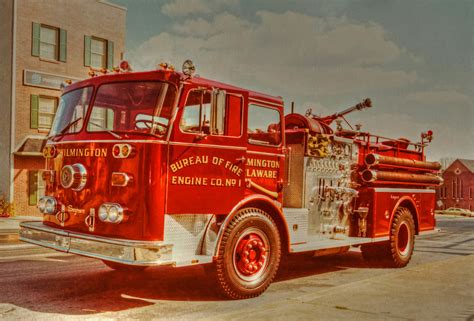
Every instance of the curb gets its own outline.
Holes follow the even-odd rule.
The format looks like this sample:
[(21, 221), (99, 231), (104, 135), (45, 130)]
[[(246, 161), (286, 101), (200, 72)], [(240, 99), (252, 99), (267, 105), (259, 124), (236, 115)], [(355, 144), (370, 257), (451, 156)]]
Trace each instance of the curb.
[(0, 231), (0, 245), (4, 243), (20, 242), (19, 239), (19, 234), (18, 230), (4, 230)]

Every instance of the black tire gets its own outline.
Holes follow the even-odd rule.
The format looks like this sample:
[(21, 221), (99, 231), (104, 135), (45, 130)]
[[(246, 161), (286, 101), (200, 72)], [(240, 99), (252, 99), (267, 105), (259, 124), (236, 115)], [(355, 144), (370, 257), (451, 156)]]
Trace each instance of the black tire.
[(372, 244), (362, 245), (361, 249), (364, 259), (372, 263), (374, 262), (378, 262), (391, 267), (401, 268), (407, 265), (411, 259), (414, 250), (415, 234), (415, 224), (410, 210), (404, 207), (399, 207), (395, 213), (390, 230), (390, 238), (388, 242), (377, 244)]
[(244, 299), (258, 296), (266, 290), (273, 280), (277, 272), (279, 266), (281, 254), (281, 249), (280, 236), (276, 225), (273, 220), (268, 214), (261, 210), (256, 208), (246, 208), (238, 212), (225, 229), (218, 251), (218, 257), (216, 261), (216, 274), (218, 286), (223, 294), (232, 299)]
[(143, 266), (129, 265), (119, 263), (111, 261), (103, 260), (102, 261), (103, 263), (110, 268), (117, 271), (124, 272), (139, 272), (143, 271), (148, 268), (147, 266)]

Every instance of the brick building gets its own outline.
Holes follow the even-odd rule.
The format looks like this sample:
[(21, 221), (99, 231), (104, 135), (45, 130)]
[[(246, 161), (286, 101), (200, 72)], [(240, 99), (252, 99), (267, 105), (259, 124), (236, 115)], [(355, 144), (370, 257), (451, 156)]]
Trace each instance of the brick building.
[(44, 166), (42, 150), (59, 102), (61, 84), (67, 80), (77, 81), (88, 77), (89, 67), (110, 69), (118, 64), (123, 56), (125, 41), (125, 29), (126, 9), (104, 0), (20, 0), (5, 0), (0, 2), (0, 30), (2, 37), (0, 48), (0, 75), (2, 100), (0, 102), (0, 194), (14, 202), (16, 215), (40, 215), (35, 206), (38, 199), (44, 191), (41, 176), (41, 170)]
[(442, 201), (443, 205), (438, 208), (445, 209), (452, 207), (467, 209), (474, 212), (474, 160), (457, 159), (452, 163), (450, 164), (442, 174), (444, 181), (443, 185), (437, 189), (437, 199)]

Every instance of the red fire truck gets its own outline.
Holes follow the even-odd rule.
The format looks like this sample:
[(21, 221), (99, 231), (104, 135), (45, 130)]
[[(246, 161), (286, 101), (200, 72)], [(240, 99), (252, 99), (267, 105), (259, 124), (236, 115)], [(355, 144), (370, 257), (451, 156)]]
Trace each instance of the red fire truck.
[[(376, 136), (362, 131), (360, 126), (343, 128), (345, 114), (372, 106), (368, 99), (344, 111), (325, 117), (313, 115), (310, 109), (306, 114), (291, 113), (285, 116), (282, 98), (272, 96), (195, 76), (193, 63), (186, 61), (181, 72), (177, 72), (169, 65), (163, 64), (161, 69), (147, 72), (130, 72), (126, 63), (114, 71), (72, 84), (65, 86), (44, 153), (46, 168), (42, 174), (46, 187), (46, 195), (39, 200), (38, 209), (44, 214), (42, 222), (21, 223), (20, 240), (61, 251), (99, 259), (111, 268), (121, 270), (141, 269), (157, 265), (184, 266), (208, 263), (220, 289), (230, 298), (239, 299), (257, 296), (264, 292), (275, 277), (281, 258), (291, 258), (291, 253), (310, 252), (319, 255), (344, 252), (352, 246), (359, 246), (366, 260), (380, 260), (394, 267), (404, 267), (411, 259), (416, 235), (434, 230), (435, 186), (440, 184), (439, 163), (425, 161), (424, 149), (433, 136), (431, 131), (423, 133), (420, 142)], [(330, 128), (331, 122), (337, 122), (336, 128)]]

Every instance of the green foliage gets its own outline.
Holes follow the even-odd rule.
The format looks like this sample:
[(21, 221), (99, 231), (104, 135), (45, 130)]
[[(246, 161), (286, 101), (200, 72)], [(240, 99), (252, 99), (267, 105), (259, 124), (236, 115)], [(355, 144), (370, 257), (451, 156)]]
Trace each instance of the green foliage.
[(4, 195), (0, 195), (0, 217), (7, 217), (14, 216), (14, 205), (6, 199)]

